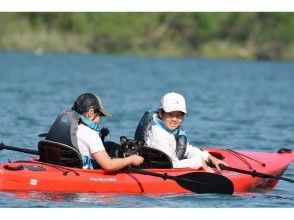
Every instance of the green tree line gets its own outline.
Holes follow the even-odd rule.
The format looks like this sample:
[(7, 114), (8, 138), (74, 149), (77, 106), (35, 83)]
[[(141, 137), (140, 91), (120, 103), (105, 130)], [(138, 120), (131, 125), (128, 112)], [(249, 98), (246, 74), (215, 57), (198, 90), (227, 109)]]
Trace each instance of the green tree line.
[(94, 53), (107, 53), (141, 55), (176, 56), (196, 56), (201, 57), (224, 58), (269, 59), (279, 59), (294, 60), (294, 13), (256, 13), (252, 12), (242, 13), (211, 13), (205, 12), (189, 13), (153, 13), (128, 13), (124, 12), (118, 13), (83, 13), (79, 12), (71, 13), (55, 13), (0, 13), (0, 50), (19, 50), (61, 52)]

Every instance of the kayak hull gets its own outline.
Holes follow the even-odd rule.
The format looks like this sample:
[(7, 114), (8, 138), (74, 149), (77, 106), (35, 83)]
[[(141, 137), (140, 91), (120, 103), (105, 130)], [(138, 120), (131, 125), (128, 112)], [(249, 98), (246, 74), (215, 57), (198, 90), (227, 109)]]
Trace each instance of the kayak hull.
[[(50, 165), (33, 162), (15, 162), (8, 165), (14, 167), (24, 166), (23, 170), (15, 171), (0, 171), (1, 190), (32, 191), (61, 192), (86, 192), (109, 193), (135, 194), (144, 193), (158, 194), (173, 193), (186, 193), (190, 192), (180, 187), (174, 180), (165, 180), (156, 177), (134, 173), (114, 172), (108, 172), (101, 170), (92, 170), (74, 169), (75, 172), (68, 171), (67, 168), (63, 170), (59, 170), (60, 166), (53, 167)], [(149, 171), (160, 173), (166, 173), (170, 175), (179, 175), (196, 170), (189, 169), (164, 169), (149, 169)], [(44, 171), (33, 171), (28, 167), (37, 165), (47, 170), (46, 171), (46, 175), (43, 174)]]
[[(57, 192), (68, 192), (66, 193), (81, 192), (112, 193), (125, 194), (175, 194), (192, 193), (181, 187), (176, 181), (168, 179), (164, 180), (162, 178), (130, 172), (125, 172), (119, 171), (113, 172), (109, 172), (102, 170), (89, 170), (64, 167), (40, 162), (35, 159), (31, 159), (27, 161), (19, 161), (2, 164), (0, 166), (0, 191), (34, 191)], [(236, 167), (246, 170), (260, 172), (281, 177), (289, 165), (294, 159), (294, 153), (271, 153), (261, 152), (235, 151), (213, 148), (206, 148), (210, 153), (224, 160), (230, 166)], [(218, 173), (230, 179), (234, 186), (234, 193), (243, 192), (249, 192), (259, 188), (270, 189), (276, 186), (279, 180), (268, 178), (262, 178), (230, 171), (223, 170)], [(190, 168), (174, 168), (172, 169), (145, 169), (149, 171), (161, 174), (166, 174), (172, 176), (178, 176), (186, 173), (195, 172), (204, 172), (201, 170), (197, 170)]]

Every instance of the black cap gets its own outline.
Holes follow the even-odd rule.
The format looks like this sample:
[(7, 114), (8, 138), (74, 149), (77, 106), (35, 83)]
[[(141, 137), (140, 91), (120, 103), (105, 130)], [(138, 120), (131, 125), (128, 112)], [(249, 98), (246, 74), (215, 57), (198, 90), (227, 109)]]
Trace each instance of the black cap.
[(91, 93), (85, 93), (81, 95), (80, 95), (74, 103), (73, 107), (71, 109), (81, 114), (91, 109), (97, 109), (105, 116), (110, 118), (111, 116), (111, 115), (104, 107), (101, 98)]

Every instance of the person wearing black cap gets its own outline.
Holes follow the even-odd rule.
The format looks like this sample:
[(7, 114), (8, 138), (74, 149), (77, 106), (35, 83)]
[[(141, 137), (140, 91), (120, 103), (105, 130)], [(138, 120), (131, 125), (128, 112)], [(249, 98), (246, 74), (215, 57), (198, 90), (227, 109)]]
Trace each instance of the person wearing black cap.
[(103, 169), (108, 170), (118, 170), (123, 168), (129, 165), (133, 165), (138, 166), (143, 162), (144, 158), (138, 155), (134, 155), (124, 158), (110, 158), (106, 151), (98, 132), (98, 124), (101, 117), (105, 116), (111, 119), (111, 115), (104, 107), (101, 98), (91, 93), (85, 93), (80, 96), (77, 99), (74, 103), (72, 110), (76, 111), (80, 116), (80, 122), (76, 133), (77, 139), (77, 144), (80, 152), (83, 156), (84, 168), (96, 168), (98, 163)]
[(112, 171), (113, 170), (118, 170), (130, 165), (138, 166), (143, 162), (144, 158), (138, 155), (134, 155), (124, 158), (111, 158), (106, 151), (100, 136), (98, 126), (101, 117), (105, 116), (109, 118), (112, 116), (104, 107), (101, 98), (91, 93), (84, 93), (77, 98), (71, 109), (65, 109), (60, 112), (50, 129), (46, 138), (48, 140), (64, 144), (77, 149), (81, 154), (83, 162), (83, 169), (93, 169), (101, 167), (106, 170)]

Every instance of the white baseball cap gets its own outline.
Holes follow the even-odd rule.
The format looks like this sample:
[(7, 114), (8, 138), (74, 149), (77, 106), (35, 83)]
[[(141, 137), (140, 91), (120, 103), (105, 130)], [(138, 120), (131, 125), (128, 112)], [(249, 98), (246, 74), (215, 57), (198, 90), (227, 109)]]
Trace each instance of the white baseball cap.
[(181, 95), (177, 93), (173, 92), (165, 94), (161, 99), (160, 104), (160, 109), (162, 109), (166, 112), (180, 111), (184, 113), (187, 113), (186, 109), (186, 105), (185, 98)]

